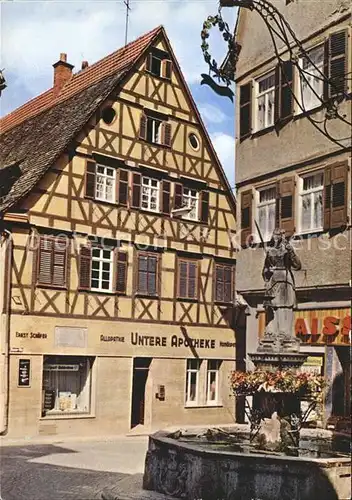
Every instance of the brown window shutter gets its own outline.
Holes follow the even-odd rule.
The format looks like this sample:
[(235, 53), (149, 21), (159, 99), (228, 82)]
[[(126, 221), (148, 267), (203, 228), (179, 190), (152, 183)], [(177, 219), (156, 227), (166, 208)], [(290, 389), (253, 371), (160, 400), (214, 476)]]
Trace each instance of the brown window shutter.
[(152, 53), (150, 53), (147, 55), (146, 62), (146, 69), (147, 71), (151, 71), (152, 63)]
[(219, 302), (223, 302), (224, 300), (224, 267), (221, 265), (216, 265), (215, 268), (215, 301)]
[(91, 246), (80, 246), (79, 265), (79, 288), (83, 290), (89, 290), (91, 281)]
[(116, 266), (116, 284), (115, 288), (116, 292), (121, 293), (126, 293), (127, 285), (127, 276), (128, 260), (128, 256), (127, 252), (116, 250), (116, 260), (115, 258)]
[(182, 298), (186, 298), (187, 296), (187, 274), (188, 269), (187, 262), (185, 261), (179, 261), (178, 270), (178, 280), (179, 284), (178, 289), (178, 297)]
[(279, 226), (281, 229), (285, 230), (287, 236), (291, 236), (294, 232), (295, 228), (294, 211), (294, 205), (295, 183), (295, 177), (293, 176), (291, 177), (287, 177), (280, 180), (280, 209), (279, 213), (280, 217)]
[(126, 170), (121, 169), (118, 171), (117, 196), (117, 200), (118, 204), (123, 206), (127, 206), (128, 202), (128, 171)]
[(252, 82), (241, 86), (240, 89), (240, 140), (243, 140), (250, 135), (252, 130), (251, 121), (251, 106)]
[(87, 161), (86, 167), (85, 184), (85, 196), (88, 198), (93, 198), (95, 197), (95, 193), (96, 171), (96, 163), (92, 161)]
[(330, 89), (329, 94), (329, 98), (345, 92), (346, 88), (346, 61), (347, 53), (346, 55), (347, 43), (347, 35), (346, 31), (340, 31), (329, 36), (329, 85)]
[(201, 201), (200, 218), (201, 222), (206, 223), (208, 222), (209, 212), (209, 192), (207, 191), (202, 191), (201, 194)]
[(54, 242), (52, 238), (41, 236), (39, 245), (38, 270), (38, 278), (37, 283), (40, 285), (52, 285), (53, 263), (53, 244)]
[(131, 206), (135, 208), (140, 208), (141, 190), (141, 174), (137, 173), (133, 173), (132, 178), (132, 201)]
[(198, 296), (198, 263), (196, 262), (189, 262), (188, 265), (188, 298), (192, 299), (196, 299)]
[(145, 140), (146, 139), (147, 127), (147, 118), (145, 114), (143, 113), (141, 116), (140, 123), (140, 127), (139, 136), (140, 138)]
[(169, 60), (163, 60), (162, 63), (162, 75), (164, 78), (171, 79), (172, 69), (172, 62)]
[(331, 168), (332, 167), (328, 166), (325, 168), (324, 175), (324, 230), (327, 231), (330, 229), (331, 221), (331, 188), (332, 190), (331, 181)]
[(243, 246), (247, 245), (251, 242), (252, 228), (252, 200), (253, 196), (252, 194), (252, 190), (249, 190), (241, 193), (241, 245)]
[(198, 295), (198, 262), (182, 260), (178, 260), (178, 297), (185, 299), (197, 299)]
[(280, 86), (281, 84), (280, 93), (280, 115), (279, 120), (285, 120), (291, 118), (293, 114), (293, 65), (291, 61), (286, 61), (282, 63), (281, 72), (281, 79)]
[(163, 122), (162, 125), (162, 144), (169, 147), (171, 146), (171, 124), (167, 122)]
[(55, 238), (53, 242), (53, 259), (52, 282), (52, 286), (64, 287), (66, 286), (67, 270), (67, 251), (69, 240), (65, 238)]
[(347, 162), (343, 162), (331, 166), (331, 205), (330, 224), (330, 228), (335, 229), (343, 227), (347, 224), (347, 183), (348, 167)]
[(232, 273), (232, 268), (228, 266), (224, 266), (224, 296), (223, 298), (224, 302), (228, 302), (226, 303), (232, 302), (233, 297), (232, 296), (232, 280), (233, 282)]
[(162, 213), (166, 215), (170, 215), (170, 201), (171, 201), (170, 197), (171, 183), (168, 181), (163, 180), (162, 183)]
[(177, 209), (182, 208), (183, 204), (183, 185), (179, 183), (176, 183), (175, 185), (174, 200), (174, 209)]

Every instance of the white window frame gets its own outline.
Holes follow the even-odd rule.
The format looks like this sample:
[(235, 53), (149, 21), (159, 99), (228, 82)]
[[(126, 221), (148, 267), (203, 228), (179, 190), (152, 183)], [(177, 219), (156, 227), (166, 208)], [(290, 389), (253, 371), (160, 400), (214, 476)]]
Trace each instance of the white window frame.
[[(296, 80), (298, 90), (297, 94), (301, 107), (296, 102), (296, 114), (300, 114), (306, 111), (310, 111), (317, 108), (321, 106), (321, 102), (315, 95), (309, 86), (308, 89), (311, 95), (311, 100), (317, 100), (317, 102), (309, 105), (308, 107), (306, 104), (303, 95), (302, 86), (304, 81), (299, 71), (297, 71), (297, 75)], [(308, 55), (312, 52), (321, 48), (323, 57), (320, 65), (317, 65), (323, 75), (324, 73), (324, 44), (319, 44), (306, 51)], [(304, 56), (300, 56), (298, 63), (300, 68), (303, 71)], [(323, 98), (324, 88), (324, 84), (322, 80), (319, 80), (319, 84), (322, 86), (321, 90)], [(311, 67), (312, 71), (308, 69), (308, 73), (309, 72), (316, 71), (314, 67)], [(312, 78), (310, 75), (306, 74), (307, 79)], [(318, 72), (318, 76), (323, 77), (319, 74)]]
[[(95, 194), (95, 199), (101, 201), (112, 203), (116, 203), (116, 169), (108, 166), (97, 164), (96, 167), (96, 171)], [(107, 199), (107, 179), (112, 179), (112, 199)], [(98, 176), (103, 179), (104, 195), (99, 197), (98, 190)], [(105, 172), (99, 172), (98, 169), (103, 169)], [(107, 172), (112, 171), (112, 175)]]
[[(200, 377), (202, 360), (192, 358), (186, 360), (186, 375), (185, 406), (199, 406), (200, 402)], [(196, 390), (194, 402), (190, 399), (191, 395), (191, 374), (196, 373)], [(197, 364), (197, 368), (192, 368), (192, 362)]]
[[(93, 383), (93, 370), (94, 362), (91, 358), (82, 356), (82, 359), (85, 363), (85, 382), (82, 386), (79, 395), (76, 394), (76, 398), (83, 397), (85, 408), (76, 408), (65, 410), (60, 407), (65, 401), (65, 397), (62, 393), (67, 392), (67, 398), (69, 398), (66, 402), (71, 401), (72, 394), (68, 395), (69, 391), (59, 391), (59, 373), (66, 372), (76, 372), (80, 371), (75, 366), (77, 363), (77, 357), (72, 357), (75, 363), (70, 363), (70, 356), (57, 356), (57, 363), (48, 363), (43, 365), (43, 389), (43, 399), (46, 388), (44, 384), (44, 373), (47, 371), (52, 373), (51, 376), (55, 378), (55, 399), (54, 408), (50, 410), (46, 410), (43, 418), (71, 417), (82, 415), (92, 415), (94, 402), (93, 397), (94, 390)], [(63, 358), (61, 363), (59, 358)], [(48, 369), (50, 365), (53, 369)]]
[[(318, 170), (298, 176), (298, 224), (297, 222), (298, 229), (299, 234), (307, 234), (319, 232), (323, 232), (324, 214), (324, 195), (324, 170)], [(313, 214), (315, 213), (311, 208), (311, 225), (309, 229), (303, 229), (302, 219), (303, 213), (303, 197), (310, 193), (311, 203), (311, 207), (314, 199), (314, 193), (320, 192), (321, 190), (322, 196), (322, 225), (317, 228), (312, 228), (312, 223), (314, 219)], [(322, 175), (322, 183), (319, 187), (312, 188), (306, 191), (303, 190), (304, 184), (304, 179), (315, 176), (316, 175)]]
[[(220, 376), (221, 360), (207, 360), (207, 368), (206, 391), (206, 404), (210, 406), (213, 405), (219, 405), (220, 400), (220, 396), (219, 392), (220, 388)], [(215, 400), (210, 399), (210, 389), (211, 385), (210, 381), (212, 373), (215, 373)], [(210, 368), (212, 362), (216, 364), (216, 368)]]
[[(148, 127), (151, 126), (152, 128), (152, 134), (151, 143), (160, 144), (161, 144), (161, 134), (162, 120), (149, 116), (147, 116), (146, 135), (147, 140), (149, 140), (148, 135)], [(157, 129), (156, 127), (157, 122), (159, 125)], [(151, 123), (152, 125), (149, 124)]]
[[(199, 192), (195, 189), (184, 186), (183, 191), (182, 199), (183, 207), (191, 208), (192, 204), (192, 200), (195, 201), (194, 206), (191, 211), (183, 215), (182, 218), (185, 219), (194, 221), (198, 221), (199, 219)], [(192, 194), (192, 190), (196, 194), (194, 195)]]
[[(258, 223), (258, 225), (261, 231), (262, 235), (264, 241), (270, 241), (272, 233), (271, 229), (265, 234), (260, 226), (259, 219), (259, 209), (263, 207), (267, 207), (270, 205), (274, 205), (276, 211), (276, 195), (274, 199), (274, 200), (270, 202), (266, 201), (264, 202), (260, 202), (260, 193), (263, 191), (269, 190), (274, 188), (276, 193), (276, 186), (274, 185), (266, 185), (268, 186), (257, 187), (256, 190), (256, 209), (255, 211), (256, 215), (256, 219)], [(256, 227), (257, 238), (257, 242), (260, 242), (260, 237), (257, 229)], [(275, 229), (275, 226), (276, 222), (274, 219), (274, 224), (273, 229)], [(266, 218), (268, 221), (268, 216)], [(267, 211), (268, 213), (268, 208)]]
[[(253, 103), (254, 109), (254, 131), (257, 132), (263, 130), (270, 127), (274, 125), (275, 117), (275, 70), (273, 69), (254, 79), (255, 98)], [(264, 126), (260, 128), (259, 125), (258, 112), (259, 114), (258, 105), (258, 101), (260, 97), (264, 96), (266, 109), (268, 109), (269, 95), (273, 92), (274, 94), (272, 116), (272, 123), (268, 123), (267, 115), (265, 115), (265, 122)], [(263, 80), (272, 76), (274, 77), (274, 85), (268, 89), (263, 92), (259, 92), (259, 83)]]
[[(113, 285), (114, 263), (114, 251), (109, 249), (97, 247), (92, 247), (91, 268), (91, 291), (98, 291), (106, 293), (111, 293), (113, 290)], [(109, 288), (102, 288), (103, 276), (103, 264), (107, 263), (110, 265), (109, 274)], [(93, 279), (99, 281), (99, 287), (93, 287), (92, 284)], [(99, 262), (99, 269), (93, 269), (93, 262)], [(109, 258), (105, 258), (103, 252), (107, 251), (111, 254)], [(99, 274), (98, 278), (93, 278), (93, 272), (97, 270)], [(99, 251), (100, 257), (94, 256), (94, 252), (96, 252)]]
[[(142, 176), (141, 193), (141, 208), (148, 211), (155, 212), (159, 212), (160, 206), (160, 181), (157, 179), (152, 177), (146, 176)], [(156, 200), (156, 207), (154, 208), (151, 207), (151, 191), (155, 189), (157, 191)], [(146, 193), (147, 199), (147, 206), (143, 206), (143, 191), (145, 187), (148, 191), (147, 195)], [(156, 186), (154, 186), (150, 185), (154, 182), (156, 182)], [(145, 185), (144, 182), (148, 182)]]

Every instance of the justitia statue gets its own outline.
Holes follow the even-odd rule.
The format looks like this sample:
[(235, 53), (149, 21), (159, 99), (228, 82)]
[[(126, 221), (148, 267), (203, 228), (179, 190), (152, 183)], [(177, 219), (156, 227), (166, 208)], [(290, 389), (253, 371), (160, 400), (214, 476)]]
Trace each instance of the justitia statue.
[(293, 328), (293, 311), (296, 306), (296, 297), (294, 277), (292, 270), (301, 270), (301, 263), (292, 246), (285, 238), (285, 231), (277, 228), (273, 232), (271, 240), (267, 248), (265, 260), (262, 275), (265, 282), (265, 299), (264, 303), (266, 319), (265, 333), (263, 339), (259, 344), (258, 351), (299, 351), (299, 340), (294, 337)]

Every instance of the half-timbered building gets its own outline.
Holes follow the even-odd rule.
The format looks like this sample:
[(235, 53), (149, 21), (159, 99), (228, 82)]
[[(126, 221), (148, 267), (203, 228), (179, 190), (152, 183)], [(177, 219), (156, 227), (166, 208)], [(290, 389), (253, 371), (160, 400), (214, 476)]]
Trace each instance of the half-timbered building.
[(2, 430), (12, 436), (117, 434), (142, 425), (147, 430), (168, 425), (230, 423), (234, 418), (234, 403), (229, 394), (228, 375), (235, 366), (234, 292), (235, 248), (232, 244), (235, 228), (235, 202), (229, 186), (163, 28), (159, 27), (92, 65), (83, 61), (81, 70), (74, 72), (64, 53), (54, 65), (53, 87), (3, 118), (1, 124), (0, 208), (2, 229), (0, 253), (1, 309)]

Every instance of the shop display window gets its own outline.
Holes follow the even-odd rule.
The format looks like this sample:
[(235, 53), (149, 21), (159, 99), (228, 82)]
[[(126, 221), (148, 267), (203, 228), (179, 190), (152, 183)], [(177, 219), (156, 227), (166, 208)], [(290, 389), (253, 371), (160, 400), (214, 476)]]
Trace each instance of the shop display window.
[(85, 357), (63, 356), (45, 356), (43, 370), (42, 416), (76, 414), (86, 414), (91, 412), (91, 386), (93, 359)]

